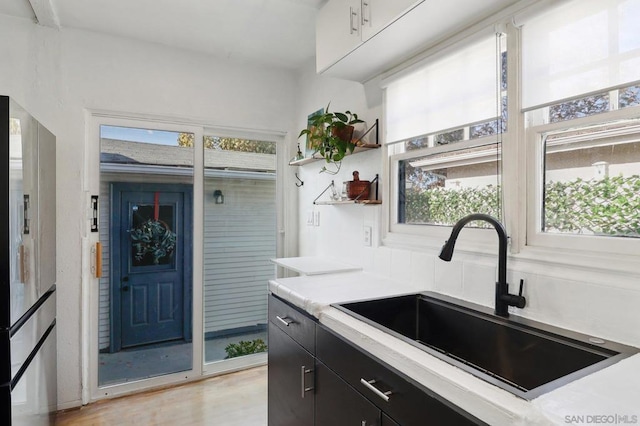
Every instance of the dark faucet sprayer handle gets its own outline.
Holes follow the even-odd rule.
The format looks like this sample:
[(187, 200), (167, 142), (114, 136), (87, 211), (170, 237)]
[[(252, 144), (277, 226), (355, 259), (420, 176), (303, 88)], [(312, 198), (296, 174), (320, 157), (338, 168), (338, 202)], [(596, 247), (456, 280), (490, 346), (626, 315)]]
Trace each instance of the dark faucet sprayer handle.
[(521, 279), (520, 282), (519, 294), (517, 295), (508, 293), (504, 294), (500, 297), (506, 304), (510, 306), (514, 306), (521, 309), (526, 306), (526, 297), (522, 296), (524, 280)]
[(526, 298), (522, 295), (523, 291), (524, 279), (520, 279), (519, 292), (518, 296), (517, 297), (517, 302), (514, 306), (521, 309), (525, 307), (526, 305)]
[(520, 279), (519, 290), (519, 294), (517, 294), (521, 297), (522, 297), (524, 281), (524, 279)]

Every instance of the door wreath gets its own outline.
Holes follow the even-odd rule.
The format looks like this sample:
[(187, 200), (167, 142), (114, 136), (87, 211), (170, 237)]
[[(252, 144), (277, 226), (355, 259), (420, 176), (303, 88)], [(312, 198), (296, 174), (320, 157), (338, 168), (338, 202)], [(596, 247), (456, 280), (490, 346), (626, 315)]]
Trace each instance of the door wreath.
[(176, 234), (170, 230), (167, 224), (161, 220), (153, 219), (149, 219), (139, 226), (130, 230), (130, 234), (136, 260), (141, 261), (148, 253), (152, 256), (154, 264), (158, 264), (161, 258), (171, 255), (175, 249), (176, 239)]

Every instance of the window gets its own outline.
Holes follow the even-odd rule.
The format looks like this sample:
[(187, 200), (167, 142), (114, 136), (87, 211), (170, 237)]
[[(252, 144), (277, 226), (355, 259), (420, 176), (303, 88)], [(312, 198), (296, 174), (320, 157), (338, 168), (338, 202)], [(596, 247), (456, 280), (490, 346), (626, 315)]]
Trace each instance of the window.
[(640, 64), (640, 28), (632, 20), (640, 14), (640, 0), (574, 0), (526, 10), (516, 16), (506, 17), (497, 37), (464, 34), (475, 42), (433, 48), (434, 55), (385, 80), (385, 122), (389, 160), (389, 241), (402, 242), (397, 235), (417, 233), (440, 238), (457, 219), (476, 211), (497, 216), (507, 225), (514, 253), (528, 246), (609, 253), (637, 253), (640, 246)]
[(396, 211), (393, 225), (397, 231), (408, 225), (451, 225), (467, 214), (481, 212), (501, 217), (500, 155), (502, 136), (506, 131), (507, 88), (505, 35), (491, 34), (420, 66), (414, 71), (390, 82), (386, 88), (387, 140), (393, 142), (390, 146), (392, 164), (395, 169)]
[[(528, 244), (548, 246), (601, 250), (607, 245), (607, 252), (627, 252), (631, 240), (640, 239), (640, 117), (640, 112), (631, 107), (620, 108), (619, 104), (608, 102), (606, 112), (594, 112), (586, 102), (563, 120), (554, 122), (552, 107), (527, 112), (528, 122), (547, 121), (551, 123), (529, 127), (530, 141), (529, 155), (535, 164), (529, 178), (529, 212), (530, 218)], [(584, 236), (613, 237), (624, 238), (624, 242), (585, 241)], [(615, 91), (610, 98), (628, 89), (624, 88)], [(577, 240), (568, 236), (583, 237)]]
[(399, 161), (399, 178), (400, 186), (398, 223), (410, 224), (450, 225), (468, 214), (481, 212), (500, 218), (500, 187), (497, 183), (499, 170), (499, 154), (497, 143), (476, 147), (447, 151)]
[(595, 126), (586, 129), (552, 132), (542, 135), (544, 154), (544, 170), (541, 232), (606, 236), (640, 237), (640, 122), (634, 121)]
[(528, 226), (527, 245), (627, 252), (640, 236), (640, 124), (637, 107), (640, 103), (639, 69), (640, 59), (640, 30), (630, 22), (629, 16), (639, 16), (640, 1), (590, 0), (579, 3), (579, 8), (572, 2), (554, 8), (526, 22), (522, 28), (523, 84), (523, 103), (529, 143), (528, 162), (532, 167), (529, 175)]
[(564, 3), (526, 21), (522, 27), (522, 73), (523, 79), (522, 102), (525, 110), (587, 95), (598, 94), (609, 88), (624, 86), (639, 79), (638, 72), (640, 65), (640, 31), (635, 18), (640, 15), (640, 3), (636, 0), (575, 0)]

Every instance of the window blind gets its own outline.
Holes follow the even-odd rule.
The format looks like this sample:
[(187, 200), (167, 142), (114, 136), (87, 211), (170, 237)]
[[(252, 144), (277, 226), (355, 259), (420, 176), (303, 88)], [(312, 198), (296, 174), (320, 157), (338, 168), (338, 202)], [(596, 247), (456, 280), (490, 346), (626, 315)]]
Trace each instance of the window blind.
[(498, 58), (496, 44), (496, 37), (493, 33), (437, 59), (427, 59), (410, 73), (395, 79), (391, 78), (386, 86), (385, 105), (386, 109), (385, 114), (386, 141), (390, 143), (496, 117), (497, 105)]
[(524, 109), (530, 109), (559, 101), (640, 80), (640, 26), (636, 23), (640, 15), (640, 0), (573, 0), (530, 18), (522, 25), (522, 66), (523, 86), (522, 105)]

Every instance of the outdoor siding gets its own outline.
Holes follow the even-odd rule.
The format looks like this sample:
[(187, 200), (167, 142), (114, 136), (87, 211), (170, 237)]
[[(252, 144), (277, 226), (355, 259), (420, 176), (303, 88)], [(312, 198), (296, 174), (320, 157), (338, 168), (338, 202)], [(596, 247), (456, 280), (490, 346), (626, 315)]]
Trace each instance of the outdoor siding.
[[(273, 278), (275, 269), (270, 259), (276, 257), (276, 229), (275, 180), (223, 179), (210, 179), (205, 182), (205, 206), (204, 265), (204, 332), (208, 333), (266, 323), (267, 311), (268, 280)], [(212, 194), (215, 189), (221, 189), (224, 195), (224, 204), (218, 205), (214, 204)]]

